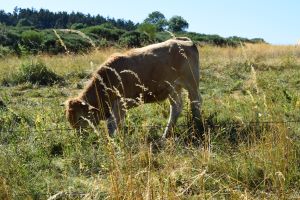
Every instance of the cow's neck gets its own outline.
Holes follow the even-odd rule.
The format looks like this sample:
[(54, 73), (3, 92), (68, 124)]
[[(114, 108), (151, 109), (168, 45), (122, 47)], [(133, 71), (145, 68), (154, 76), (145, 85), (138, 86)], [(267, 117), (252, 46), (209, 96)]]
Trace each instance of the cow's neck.
[(97, 79), (93, 79), (87, 87), (83, 94), (82, 92), (81, 99), (90, 105), (98, 109), (100, 109), (100, 107), (103, 102), (101, 102), (101, 101), (103, 97), (101, 93), (102, 89), (101, 87), (103, 87), (98, 83)]

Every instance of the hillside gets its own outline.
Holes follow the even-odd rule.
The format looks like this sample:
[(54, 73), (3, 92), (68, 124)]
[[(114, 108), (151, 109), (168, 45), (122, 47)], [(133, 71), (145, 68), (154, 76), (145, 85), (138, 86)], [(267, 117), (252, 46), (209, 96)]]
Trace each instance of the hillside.
[(29, 9), (15, 8), (14, 13), (7, 13), (0, 9), (0, 56), (4, 56), (10, 54), (14, 54), (18, 55), (43, 53), (54, 54), (69, 52), (76, 53), (88, 52), (95, 47), (99, 48), (115, 46), (118, 47), (138, 47), (154, 43), (163, 41), (171, 37), (167, 30), (171, 31), (177, 36), (188, 36), (197, 43), (202, 44), (209, 44), (219, 46), (236, 46), (242, 43), (265, 43), (264, 39), (250, 39), (238, 37), (237, 36), (226, 38), (216, 35), (210, 35), (184, 31), (188, 27), (188, 23), (181, 16), (175, 16), (168, 20), (164, 16), (163, 14), (156, 11), (149, 14), (149, 17), (140, 23), (135, 23), (130, 20), (107, 18), (100, 15), (93, 16), (81, 13), (54, 12), (44, 9), (37, 10), (33, 9)]

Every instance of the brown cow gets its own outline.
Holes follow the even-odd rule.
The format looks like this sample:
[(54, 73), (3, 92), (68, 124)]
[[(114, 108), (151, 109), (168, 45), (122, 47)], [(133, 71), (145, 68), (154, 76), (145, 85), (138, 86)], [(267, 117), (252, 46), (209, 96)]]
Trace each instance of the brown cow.
[(170, 101), (170, 116), (165, 130), (163, 136), (164, 138), (169, 136), (176, 121), (182, 110), (182, 102), (181, 93), (182, 87), (188, 91), (193, 118), (198, 131), (202, 132), (202, 124), (200, 112), (201, 98), (198, 92), (199, 80), (199, 54), (197, 48), (189, 38), (183, 37), (170, 39), (161, 43), (151, 45), (141, 48), (134, 49), (122, 54), (112, 56), (105, 62), (101, 66), (93, 75), (89, 83), (78, 97), (71, 99), (66, 102), (66, 116), (72, 127), (78, 129), (86, 127), (91, 123), (97, 125), (100, 120), (107, 120), (107, 125), (110, 136), (114, 135), (118, 127), (123, 121), (126, 110), (142, 103), (150, 103), (162, 101), (168, 98)]

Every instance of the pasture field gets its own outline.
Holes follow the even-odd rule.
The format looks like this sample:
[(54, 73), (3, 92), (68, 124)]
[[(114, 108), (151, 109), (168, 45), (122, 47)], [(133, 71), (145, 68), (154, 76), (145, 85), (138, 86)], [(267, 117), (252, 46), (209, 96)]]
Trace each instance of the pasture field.
[[(121, 49), (104, 49), (81, 55), (62, 55), (52, 56), (46, 55), (0, 58), (0, 96), (3, 102), (0, 106), (0, 199), (75, 199), (300, 199), (300, 46), (275, 46), (264, 44), (248, 45), (241, 47), (220, 47), (206, 46), (200, 47), (201, 77), (200, 91), (203, 98), (202, 112), (208, 139), (202, 147), (187, 136), (193, 133), (188, 127), (190, 123), (189, 105), (186, 103), (173, 137), (163, 145), (159, 143), (169, 112), (169, 102), (142, 105), (128, 112), (124, 129), (113, 139), (109, 139), (103, 122), (99, 127), (84, 131), (80, 135), (70, 129), (64, 115), (64, 108), (59, 105), (82, 89), (90, 74), (112, 53), (125, 51)], [(25, 65), (44, 65), (59, 77), (55, 84), (42, 86), (28, 82)]]

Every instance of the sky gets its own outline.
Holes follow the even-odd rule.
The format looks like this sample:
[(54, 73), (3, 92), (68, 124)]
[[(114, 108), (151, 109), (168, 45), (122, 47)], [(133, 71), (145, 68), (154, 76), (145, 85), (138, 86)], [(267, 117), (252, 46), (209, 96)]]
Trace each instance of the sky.
[(264, 38), (268, 43), (281, 45), (296, 44), (300, 39), (300, 0), (204, 0), (136, 0), (78, 0), (0, 0), (0, 10), (4, 10), (11, 13), (15, 7), (40, 9), (41, 8), (49, 9), (51, 11), (68, 11), (66, 12), (78, 11), (87, 14), (95, 15), (99, 14), (105, 17), (129, 19), (135, 22), (142, 22), (152, 11), (160, 11), (168, 19), (175, 15), (182, 16), (189, 24), (188, 31), (209, 34), (217, 34), (224, 37), (235, 36), (251, 38)]

